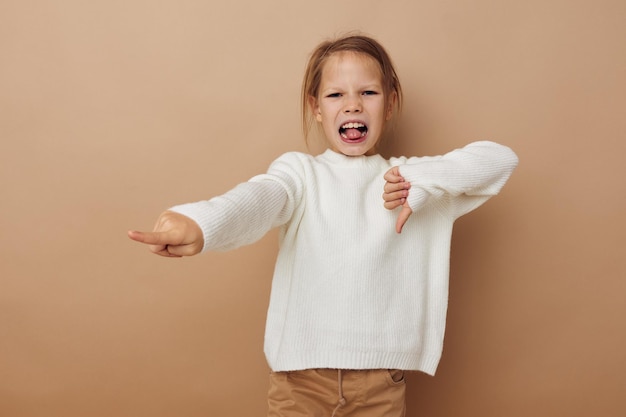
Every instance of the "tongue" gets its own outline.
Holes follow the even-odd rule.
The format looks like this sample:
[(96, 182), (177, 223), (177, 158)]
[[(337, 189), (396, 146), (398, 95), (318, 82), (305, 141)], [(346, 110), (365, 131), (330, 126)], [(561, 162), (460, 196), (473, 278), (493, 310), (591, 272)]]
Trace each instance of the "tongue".
[(361, 138), (362, 134), (361, 131), (355, 128), (349, 128), (351, 129), (346, 129), (345, 134), (347, 137), (347, 138), (352, 140)]

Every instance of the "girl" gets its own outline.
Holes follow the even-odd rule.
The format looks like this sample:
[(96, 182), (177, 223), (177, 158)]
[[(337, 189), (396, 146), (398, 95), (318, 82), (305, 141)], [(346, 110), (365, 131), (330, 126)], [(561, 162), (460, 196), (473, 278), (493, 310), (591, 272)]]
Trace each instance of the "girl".
[(509, 148), (490, 142), (476, 142), (441, 156), (385, 159), (376, 152), (389, 121), (401, 108), (402, 90), (394, 68), (382, 45), (369, 37), (356, 35), (322, 43), (312, 53), (304, 77), (302, 100), (305, 137), (313, 123), (319, 124), (329, 147), (319, 156), (293, 152), (284, 154), (273, 162), (266, 173), (253, 178), (221, 196), (205, 201), (173, 207), (160, 216), (153, 232), (129, 231), (129, 238), (147, 244), (155, 254), (171, 257), (189, 256), (207, 250), (227, 250), (259, 240), (272, 227), (281, 227), (280, 246), (275, 268), (266, 325), (265, 352), (271, 371), (268, 416), (404, 416), (404, 370), (415, 370), (434, 375), (442, 352), (448, 292), (449, 253), (453, 222), (500, 191), (517, 164), (517, 157)]

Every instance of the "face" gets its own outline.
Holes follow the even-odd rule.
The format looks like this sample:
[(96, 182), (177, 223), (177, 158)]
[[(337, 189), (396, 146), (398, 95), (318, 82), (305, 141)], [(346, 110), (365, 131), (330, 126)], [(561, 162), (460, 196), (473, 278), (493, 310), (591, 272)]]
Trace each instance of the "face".
[(323, 67), (318, 97), (311, 97), (311, 108), (317, 121), (321, 124), (330, 148), (335, 151), (348, 156), (371, 155), (377, 153), (376, 147), (384, 130), (385, 122), (392, 116), (393, 99), (389, 100), (388, 108), (385, 108), (385, 98), (383, 88), (381, 71), (377, 62), (367, 55), (351, 52), (339, 52), (328, 57)]

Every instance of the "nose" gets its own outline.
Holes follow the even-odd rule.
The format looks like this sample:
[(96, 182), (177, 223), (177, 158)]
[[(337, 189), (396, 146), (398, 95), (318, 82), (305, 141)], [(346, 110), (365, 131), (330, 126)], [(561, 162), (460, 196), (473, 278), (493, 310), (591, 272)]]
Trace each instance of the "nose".
[(344, 108), (344, 113), (349, 114), (356, 113), (360, 113), (362, 110), (362, 104), (359, 96), (357, 97), (351, 96), (347, 98), (346, 104)]

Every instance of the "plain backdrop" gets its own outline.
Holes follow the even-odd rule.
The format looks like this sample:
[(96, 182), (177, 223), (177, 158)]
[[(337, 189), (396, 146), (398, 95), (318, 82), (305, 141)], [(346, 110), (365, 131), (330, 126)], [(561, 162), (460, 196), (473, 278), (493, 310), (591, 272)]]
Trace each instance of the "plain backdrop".
[(151, 229), (159, 212), (174, 204), (210, 198), (261, 172), (284, 151), (306, 151), (300, 127), (299, 86), (308, 54), (320, 40), (357, 29), (380, 39), (394, 58), (406, 95), (403, 119), (386, 151), (393, 155), (437, 155), (479, 139), (494, 140), (512, 147), (520, 157), (519, 167), (499, 196), (457, 222), (453, 236), (449, 314), (443, 358), (435, 378), (417, 373), (408, 376), (408, 417), (625, 416), (626, 412), (626, 246), (624, 242), (626, 198), (626, 3), (622, 0), (390, 0), (247, 1), (149, 0), (0, 0), (0, 415), (4, 417), (127, 417), (263, 416), (266, 410), (267, 368), (262, 351), (264, 323), (277, 240), (276, 230), (257, 243), (233, 251), (175, 260), (156, 257), (126, 237), (127, 229)]

